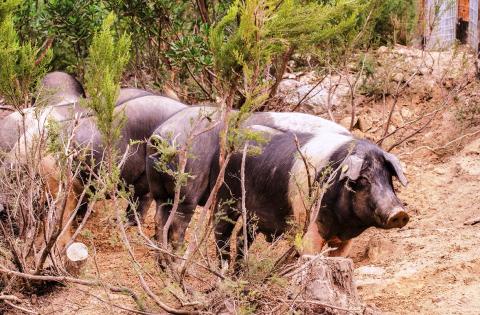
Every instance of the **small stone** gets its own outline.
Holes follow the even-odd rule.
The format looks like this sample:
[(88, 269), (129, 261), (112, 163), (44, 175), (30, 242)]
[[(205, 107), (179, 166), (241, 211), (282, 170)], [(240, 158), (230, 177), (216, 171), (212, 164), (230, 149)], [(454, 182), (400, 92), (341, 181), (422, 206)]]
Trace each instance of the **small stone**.
[(404, 77), (403, 73), (397, 73), (392, 76), (392, 80), (396, 82), (402, 82), (404, 81)]
[(388, 52), (388, 47), (384, 46), (380, 46), (377, 50), (378, 53), (382, 54)]
[(476, 140), (475, 140), (464, 147), (463, 152), (465, 155), (469, 155), (476, 156), (480, 155), (480, 138)]
[[(349, 129), (351, 124), (351, 116), (348, 116), (344, 118), (338, 123), (348, 129)], [(356, 116), (354, 120), (353, 127), (353, 129), (358, 128), (359, 122), (359, 120), (357, 116)]]
[(370, 266), (363, 266), (358, 268), (354, 271), (358, 274), (362, 275), (377, 276), (382, 276), (384, 273), (385, 275), (385, 269), (381, 268), (382, 267)]
[(393, 133), (396, 129), (396, 127), (391, 124), (390, 125), (388, 128), (388, 133)]
[(392, 122), (394, 126), (398, 128), (398, 127), (403, 126), (404, 122), (402, 117), (400, 113), (397, 111), (395, 111), (392, 115), (391, 122)]
[(413, 115), (412, 111), (410, 110), (406, 107), (402, 107), (400, 112), (402, 117), (408, 119), (412, 117)]
[(296, 75), (292, 73), (288, 73), (287, 75), (286, 73), (286, 77), (289, 79), (296, 79)]
[(420, 67), (419, 71), (418, 69), (419, 73), (421, 73), (423, 75), (427, 75), (431, 73), (430, 69), (427, 67)]
[(368, 242), (367, 247), (366, 254), (369, 259), (369, 263), (377, 263), (385, 261), (389, 257), (395, 252), (395, 247), (393, 243), (387, 239), (382, 237), (376, 236), (372, 236)]
[(444, 175), (446, 174), (446, 170), (443, 168), (438, 167), (434, 169), (434, 172), (439, 175)]
[(365, 132), (369, 130), (373, 127), (373, 122), (371, 118), (367, 115), (365, 116), (363, 116), (359, 117), (358, 121), (359, 129), (363, 132)]

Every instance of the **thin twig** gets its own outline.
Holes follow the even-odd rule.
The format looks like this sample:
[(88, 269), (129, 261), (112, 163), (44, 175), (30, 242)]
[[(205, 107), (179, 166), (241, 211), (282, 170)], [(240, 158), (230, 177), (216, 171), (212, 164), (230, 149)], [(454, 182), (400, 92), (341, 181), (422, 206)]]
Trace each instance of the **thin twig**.
[(420, 150), (425, 149), (429, 150), (433, 153), (438, 154), (437, 151), (440, 150), (445, 149), (452, 144), (463, 139), (463, 138), (473, 136), (480, 133), (480, 130), (477, 130), (477, 131), (467, 134), (461, 136), (453, 140), (452, 140), (441, 146), (433, 148), (429, 146), (421, 146), (409, 152), (405, 153), (400, 153), (399, 156), (406, 155), (411, 155)]
[(241, 184), (242, 198), (241, 203), (243, 223), (242, 225), (243, 233), (243, 256), (246, 268), (248, 268), (248, 243), (247, 222), (247, 218), (246, 199), (245, 176), (245, 167), (246, 159), (248, 148), (248, 142), (246, 142), (243, 149), (241, 167)]
[[(416, 130), (411, 133), (402, 139), (398, 141), (389, 147), (387, 150), (389, 152), (399, 145), (403, 143), (417, 134), (421, 133), (424, 129), (425, 130), (436, 117), (437, 112), (435, 112), (430, 118), (423, 126)], [(441, 106), (440, 107), (441, 109), (446, 108), (446, 107), (450, 102), (452, 98), (451, 96), (454, 92), (458, 93), (465, 88), (468, 84), (468, 83), (463, 85), (459, 84), (456, 89), (452, 89), (444, 98), (444, 100)]]
[(19, 303), (23, 302), (22, 301), (21, 299), (14, 295), (8, 295), (0, 294), (0, 300), (6, 301), (4, 300), (13, 301)]
[(30, 310), (20, 306), (14, 304), (7, 300), (3, 301), (8, 305), (23, 312), (30, 314), (39, 314), (38, 312)]
[(290, 111), (295, 112), (298, 108), (303, 102), (310, 94), (312, 92), (323, 82), (328, 75), (329, 74), (325, 74), (324, 76), (320, 78), (316, 84), (304, 95)]
[(0, 105), (0, 110), (15, 111), (16, 111), (15, 107), (7, 105)]
[[(137, 314), (149, 315), (156, 314), (151, 312), (141, 311), (125, 307), (106, 300), (92, 293), (87, 290), (83, 290), (83, 289), (77, 287), (75, 289), (91, 296), (100, 301), (109, 305), (109, 306), (117, 308), (126, 311)], [(123, 291), (116, 291), (120, 293)], [(112, 290), (112, 292), (116, 292), (114, 291)]]

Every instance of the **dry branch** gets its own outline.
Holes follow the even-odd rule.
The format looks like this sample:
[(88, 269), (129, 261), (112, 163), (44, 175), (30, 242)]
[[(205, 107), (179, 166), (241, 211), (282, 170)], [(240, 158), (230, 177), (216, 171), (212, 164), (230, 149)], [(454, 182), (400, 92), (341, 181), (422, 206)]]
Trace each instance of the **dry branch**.
[(422, 146), (418, 147), (410, 152), (398, 154), (401, 156), (404, 155), (409, 155), (414, 154), (414, 153), (423, 149), (426, 149), (433, 153), (438, 155), (438, 151), (446, 149), (446, 148), (454, 143), (463, 139), (467, 137), (473, 136), (480, 133), (480, 130), (477, 130), (477, 131), (463, 135), (446, 143), (444, 145), (433, 148), (429, 146)]
[(241, 205), (243, 222), (242, 226), (243, 234), (243, 256), (246, 268), (248, 268), (248, 243), (247, 220), (246, 198), (245, 177), (245, 164), (247, 155), (248, 147), (248, 143), (249, 142), (245, 143), (242, 155), (241, 170), (241, 186), (242, 196)]

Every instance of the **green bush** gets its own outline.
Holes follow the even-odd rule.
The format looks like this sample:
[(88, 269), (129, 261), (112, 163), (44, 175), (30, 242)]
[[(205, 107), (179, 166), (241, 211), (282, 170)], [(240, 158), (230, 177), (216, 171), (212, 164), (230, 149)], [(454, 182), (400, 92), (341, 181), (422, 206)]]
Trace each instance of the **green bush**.
[(108, 11), (102, 1), (86, 0), (82, 1), (70, 0), (56, 0), (38, 1), (29, 0), (23, 1), (16, 12), (16, 25), (21, 39), (33, 41), (36, 45), (41, 45), (49, 39), (53, 41), (53, 58), (52, 65), (55, 70), (64, 70), (83, 75), (85, 64), (85, 59), (88, 54), (88, 48), (92, 40), (94, 34), (99, 28)]
[(406, 45), (411, 41), (415, 33), (418, 20), (417, 1), (415, 0), (386, 0), (381, 2), (381, 5), (375, 13), (373, 30), (373, 40), (379, 44), (398, 43)]
[(42, 51), (28, 40), (24, 42), (20, 41), (14, 26), (14, 21), (12, 13), (19, 1), (6, 1), (0, 4), (0, 85), (0, 93), (8, 103), (18, 108), (26, 107), (30, 105), (30, 101), (39, 81), (43, 78), (47, 71), (52, 55), (50, 50), (44, 51), (42, 56)]
[(111, 148), (120, 137), (122, 124), (124, 120), (123, 113), (119, 112), (115, 112), (115, 106), (120, 88), (120, 82), (125, 67), (129, 60), (130, 56), (129, 52), (131, 43), (130, 37), (125, 34), (116, 39), (113, 29), (113, 25), (116, 19), (115, 15), (112, 13), (105, 18), (100, 29), (94, 36), (89, 51), (85, 76), (85, 89), (91, 97), (86, 103), (95, 115), (98, 128), (103, 137), (105, 148)]
[[(216, 72), (222, 83), (224, 92), (233, 85), (237, 86), (238, 92), (246, 98), (244, 102), (249, 108), (261, 105), (269, 95), (270, 87), (275, 84), (268, 74), (267, 68), (276, 60), (282, 59), (286, 51), (293, 49), (301, 53), (312, 54), (332, 60), (344, 53), (358, 38), (357, 34), (365, 23), (365, 18), (374, 3), (370, 1), (337, 1), (325, 4), (310, 1), (306, 2), (296, 0), (274, 1), (267, 3), (256, 0), (234, 1), (228, 12), (211, 30), (209, 38)], [(280, 66), (276, 71), (282, 71)]]

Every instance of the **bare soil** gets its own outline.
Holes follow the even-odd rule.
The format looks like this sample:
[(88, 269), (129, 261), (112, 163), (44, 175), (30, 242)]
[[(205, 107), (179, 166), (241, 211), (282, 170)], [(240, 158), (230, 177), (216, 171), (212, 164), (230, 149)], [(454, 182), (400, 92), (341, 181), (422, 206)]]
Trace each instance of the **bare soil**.
[[(357, 266), (356, 272), (358, 289), (365, 301), (374, 303), (380, 310), (393, 314), (480, 314), (480, 225), (464, 225), (465, 221), (480, 216), (480, 176), (470, 174), (473, 167), (466, 169), (462, 166), (469, 157), (465, 151), (443, 163), (435, 164), (424, 161), (408, 161), (408, 175), (410, 183), (407, 189), (400, 190), (400, 198), (406, 202), (412, 219), (404, 229), (385, 231), (371, 229), (356, 239), (353, 258)], [(476, 154), (476, 167), (480, 168), (480, 155)], [(480, 140), (474, 142), (480, 151)]]

